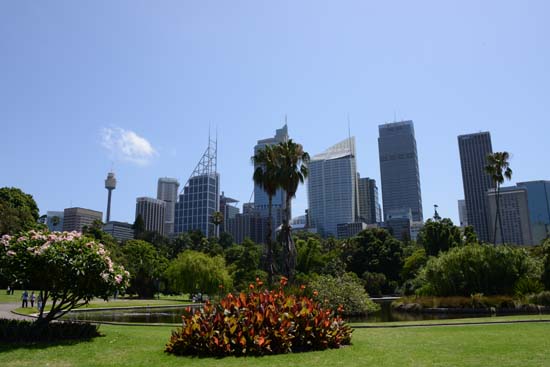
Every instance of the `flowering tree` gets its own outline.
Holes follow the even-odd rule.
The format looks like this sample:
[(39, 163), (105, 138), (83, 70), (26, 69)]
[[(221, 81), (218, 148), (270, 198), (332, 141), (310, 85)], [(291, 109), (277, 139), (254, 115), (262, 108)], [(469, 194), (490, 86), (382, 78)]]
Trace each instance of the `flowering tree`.
[[(5, 277), (13, 284), (19, 284), (24, 287), (39, 290), (39, 296), (42, 300), (37, 323), (47, 324), (52, 320), (59, 318), (72, 309), (80, 307), (86, 304), (95, 297), (100, 297), (106, 300), (116, 292), (122, 290), (127, 286), (129, 274), (122, 266), (114, 264), (102, 244), (77, 232), (45, 232), (32, 230), (16, 236), (5, 235), (0, 238), (0, 275)], [(46, 302), (50, 302), (51, 308), (49, 312), (44, 312)]]

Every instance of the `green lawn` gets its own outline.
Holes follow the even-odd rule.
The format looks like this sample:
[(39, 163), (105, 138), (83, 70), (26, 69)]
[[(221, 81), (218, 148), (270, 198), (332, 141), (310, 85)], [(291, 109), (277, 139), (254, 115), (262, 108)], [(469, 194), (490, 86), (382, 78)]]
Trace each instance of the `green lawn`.
[(100, 329), (104, 336), (86, 342), (70, 343), (60, 343), (55, 345), (15, 346), (0, 345), (0, 363), (3, 367), (20, 366), (225, 366), (316, 366), (466, 366), (548, 366), (550, 358), (550, 323), (520, 324), (392, 329), (357, 329), (353, 336), (353, 345), (339, 350), (253, 358), (226, 358), (222, 359), (179, 357), (163, 354), (163, 348), (169, 337), (171, 327), (124, 326), (102, 325)]

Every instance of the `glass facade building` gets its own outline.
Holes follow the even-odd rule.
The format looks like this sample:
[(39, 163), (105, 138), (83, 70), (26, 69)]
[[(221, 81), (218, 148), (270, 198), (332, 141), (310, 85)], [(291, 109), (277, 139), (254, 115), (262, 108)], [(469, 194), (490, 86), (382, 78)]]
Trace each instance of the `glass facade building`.
[(467, 219), (468, 225), (472, 225), (480, 241), (489, 242), (493, 240), (489, 230), (487, 203), (487, 190), (496, 187), (490, 176), (486, 173), (485, 168), (487, 164), (487, 156), (493, 153), (492, 148), (491, 137), (489, 132), (482, 132), (472, 134), (462, 135), (458, 136), (458, 141), (466, 206)]
[(413, 221), (423, 221), (423, 214), (417, 148), (415, 137), (414, 126), (412, 121), (401, 121), (379, 125), (379, 136), (378, 141), (381, 177), (382, 197), (384, 213), (384, 218), (387, 219), (389, 211), (404, 210), (410, 209), (413, 217)]
[(318, 233), (324, 237), (338, 235), (338, 224), (353, 223), (359, 218), (359, 212), (357, 174), (355, 152), (355, 138), (351, 137), (331, 147), (324, 152), (311, 158), (309, 165), (308, 186), (308, 197), (310, 226), (316, 228)]
[(534, 244), (539, 244), (550, 235), (550, 181), (538, 180), (540, 181), (533, 181), (517, 183), (517, 186), (527, 189), (529, 210), (533, 238)]
[(219, 174), (215, 173), (204, 175), (200, 175), (191, 177), (185, 186), (183, 192), (180, 196), (175, 208), (175, 233), (181, 233), (195, 230), (199, 230), (205, 235), (210, 236), (214, 235), (217, 236), (216, 227), (211, 221), (212, 216), (215, 211), (219, 211), (220, 207), (219, 202), (220, 194), (219, 181)]
[(381, 215), (381, 210), (379, 200), (378, 188), (375, 179), (365, 178), (358, 178), (359, 207), (360, 220), (368, 224), (373, 224), (382, 222)]

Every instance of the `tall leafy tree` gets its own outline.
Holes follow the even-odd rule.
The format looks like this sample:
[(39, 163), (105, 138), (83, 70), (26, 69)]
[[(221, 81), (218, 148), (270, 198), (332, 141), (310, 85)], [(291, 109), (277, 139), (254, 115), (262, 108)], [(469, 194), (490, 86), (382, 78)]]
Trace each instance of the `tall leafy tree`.
[(496, 212), (494, 228), (494, 235), (493, 240), (496, 245), (496, 240), (497, 228), (500, 228), (501, 238), (502, 243), (504, 243), (504, 235), (502, 222), (500, 214), (500, 188), (506, 179), (511, 181), (512, 175), (512, 170), (509, 163), (510, 156), (508, 152), (504, 151), (502, 152), (498, 152), (488, 155), (487, 160), (487, 165), (485, 168), (486, 172), (489, 174), (496, 185)]
[(154, 296), (155, 288), (155, 281), (162, 276), (168, 264), (168, 260), (163, 256), (159, 254), (153, 245), (145, 241), (139, 240), (131, 240), (126, 242), (122, 248), (122, 252), (124, 257), (124, 265), (131, 273), (129, 292), (136, 292), (141, 298), (150, 298)]
[(419, 233), (417, 243), (423, 246), (428, 256), (436, 256), (441, 252), (447, 251), (451, 248), (463, 245), (461, 230), (453, 224), (453, 223), (448, 217), (441, 220), (436, 220), (428, 219)]
[(286, 276), (292, 281), (294, 279), (297, 257), (297, 253), (295, 244), (292, 238), (290, 222), (291, 218), (291, 201), (296, 195), (299, 184), (303, 183), (308, 175), (308, 165), (310, 158), (309, 154), (303, 150), (303, 146), (290, 140), (278, 144), (274, 148), (276, 157), (278, 162), (276, 176), (281, 187), (285, 192), (285, 203), (281, 236), (285, 256), (284, 267)]
[(0, 234), (14, 234), (21, 231), (25, 231), (36, 227), (39, 216), (39, 211), (36, 203), (32, 196), (23, 192), (22, 190), (12, 187), (4, 187), (0, 189)]
[(266, 146), (263, 148), (258, 150), (252, 158), (252, 162), (255, 166), (253, 177), (254, 182), (264, 190), (268, 197), (268, 216), (266, 242), (267, 255), (266, 264), (267, 262), (268, 283), (272, 284), (275, 271), (274, 266), (273, 246), (272, 237), (272, 201), (280, 185), (277, 174), (278, 172), (278, 162), (276, 154), (272, 146)]

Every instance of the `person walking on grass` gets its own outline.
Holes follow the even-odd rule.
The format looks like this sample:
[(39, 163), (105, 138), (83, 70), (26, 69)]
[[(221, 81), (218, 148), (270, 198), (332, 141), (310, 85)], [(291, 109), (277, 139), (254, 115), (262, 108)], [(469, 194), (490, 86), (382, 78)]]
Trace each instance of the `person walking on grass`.
[(36, 298), (34, 292), (35, 291), (32, 291), (30, 297), (31, 308), (35, 307), (34, 306), (34, 303)]
[(24, 308), (28, 307), (28, 294), (27, 290), (25, 290), (22, 295), (21, 299), (22, 301), (22, 308)]
[(37, 303), (38, 311), (40, 312), (42, 308), (42, 305), (43, 301), (41, 293), (40, 292), (37, 299)]

